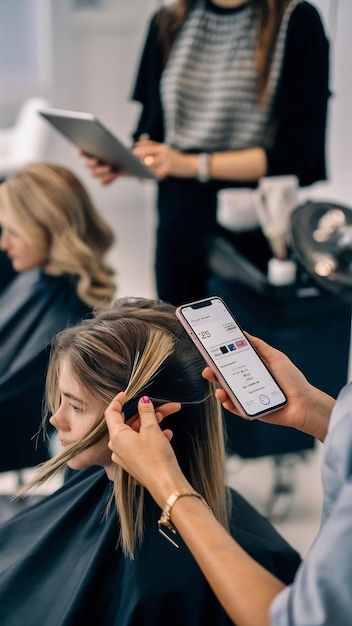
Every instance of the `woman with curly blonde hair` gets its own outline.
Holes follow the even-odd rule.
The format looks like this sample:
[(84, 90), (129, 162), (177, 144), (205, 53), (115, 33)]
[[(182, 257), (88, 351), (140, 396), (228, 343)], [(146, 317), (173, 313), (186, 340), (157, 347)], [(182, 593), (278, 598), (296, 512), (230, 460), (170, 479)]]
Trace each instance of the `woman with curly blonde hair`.
[[(113, 271), (106, 263), (104, 258), (114, 239), (111, 229), (95, 208), (86, 190), (76, 176), (65, 167), (51, 164), (38, 163), (28, 165), (0, 186), (0, 221), (2, 228), (1, 248), (10, 250), (10, 245), (7, 241), (6, 228), (44, 253), (41, 265), (44, 272), (48, 274), (69, 276), (76, 288), (78, 297), (89, 306), (105, 306), (110, 303), (115, 290), (115, 286), (112, 277)], [(22, 272), (21, 265), (16, 267), (16, 256), (13, 260), (14, 269)]]
[(43, 444), (37, 447), (35, 438), (40, 422), (45, 373), (48, 360), (48, 347), (53, 336), (68, 325), (74, 325), (95, 307), (103, 308), (110, 304), (115, 290), (113, 271), (106, 262), (106, 255), (114, 240), (113, 232), (97, 211), (84, 187), (72, 172), (62, 166), (35, 162), (26, 166), (0, 186), (0, 248), (7, 254), (17, 275), (0, 293), (0, 418), (3, 422), (3, 435), (0, 445), (0, 472), (32, 466), (47, 458), (47, 447)]

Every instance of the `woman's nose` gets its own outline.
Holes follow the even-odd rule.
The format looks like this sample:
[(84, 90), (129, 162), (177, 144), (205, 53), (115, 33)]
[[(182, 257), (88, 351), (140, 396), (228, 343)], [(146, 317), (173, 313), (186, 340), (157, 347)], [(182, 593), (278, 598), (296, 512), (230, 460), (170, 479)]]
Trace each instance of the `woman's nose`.
[(61, 407), (55, 413), (55, 414), (50, 417), (49, 420), (50, 424), (56, 428), (57, 430), (68, 431), (70, 430), (70, 426), (68, 421), (64, 416)]

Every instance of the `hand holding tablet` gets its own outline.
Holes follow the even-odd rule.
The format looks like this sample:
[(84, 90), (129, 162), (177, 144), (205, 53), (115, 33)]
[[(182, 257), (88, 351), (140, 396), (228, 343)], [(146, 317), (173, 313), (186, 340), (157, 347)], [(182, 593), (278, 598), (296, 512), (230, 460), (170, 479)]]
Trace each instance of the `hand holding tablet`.
[(94, 157), (110, 165), (122, 174), (143, 179), (156, 179), (155, 174), (147, 167), (104, 126), (93, 114), (52, 108), (39, 111), (40, 115), (53, 125), (62, 134), (88, 156)]

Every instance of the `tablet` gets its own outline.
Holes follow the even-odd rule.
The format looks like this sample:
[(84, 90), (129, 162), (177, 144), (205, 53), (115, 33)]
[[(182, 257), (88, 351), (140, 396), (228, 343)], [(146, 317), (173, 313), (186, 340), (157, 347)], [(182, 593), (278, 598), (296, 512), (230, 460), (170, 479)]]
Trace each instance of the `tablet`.
[(144, 179), (156, 179), (155, 174), (149, 169), (102, 124), (93, 114), (52, 108), (39, 110), (40, 115), (48, 121), (70, 141), (88, 155), (99, 159), (111, 165), (123, 174)]

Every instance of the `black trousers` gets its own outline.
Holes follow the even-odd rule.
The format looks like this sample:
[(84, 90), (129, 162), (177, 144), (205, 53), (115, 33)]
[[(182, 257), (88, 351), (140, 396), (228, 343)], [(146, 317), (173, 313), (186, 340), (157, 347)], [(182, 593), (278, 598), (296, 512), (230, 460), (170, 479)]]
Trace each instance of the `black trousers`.
[[(220, 229), (216, 222), (217, 203), (217, 192), (222, 188), (235, 186), (227, 181), (211, 181), (203, 183), (193, 179), (170, 178), (160, 183), (157, 203), (158, 219), (155, 266), (157, 293), (160, 298), (175, 305), (181, 304), (210, 295), (207, 290), (208, 268), (208, 241)], [(269, 253), (266, 241), (261, 233), (251, 234), (247, 237), (241, 235), (236, 238), (236, 245), (245, 249), (249, 257), (254, 254), (254, 262), (266, 264)]]

